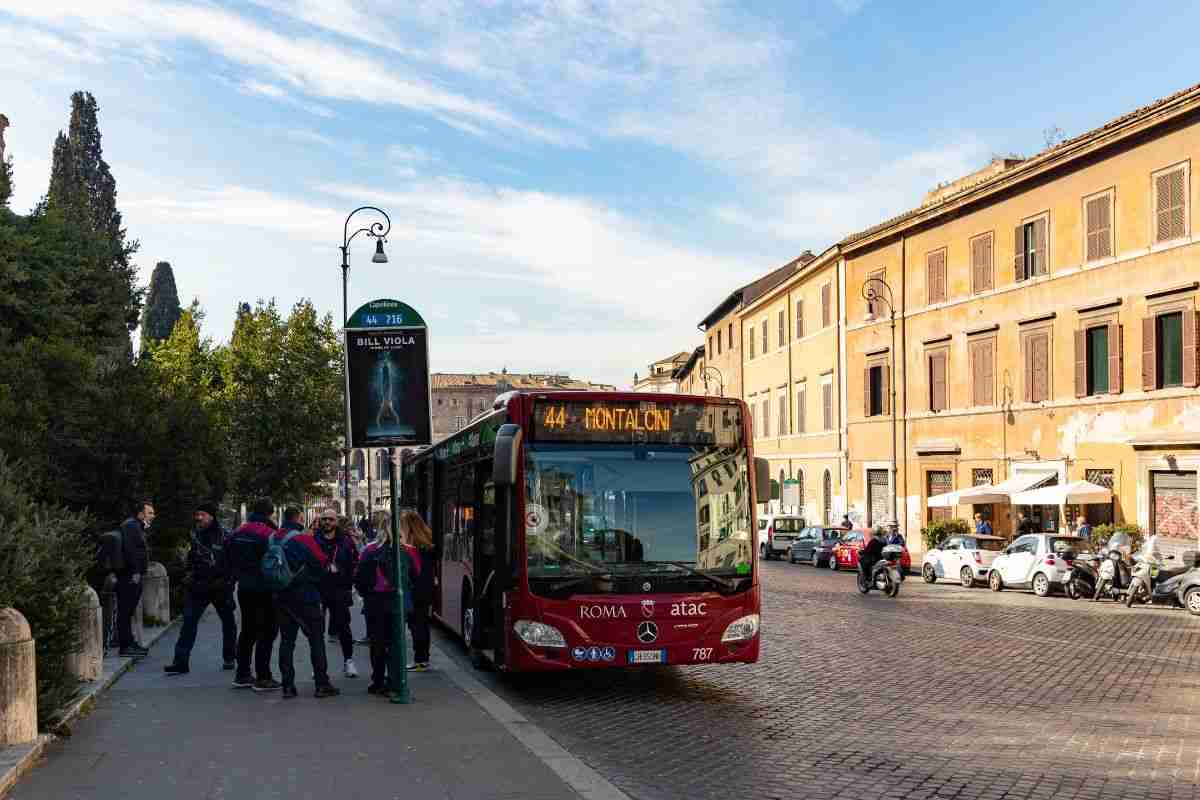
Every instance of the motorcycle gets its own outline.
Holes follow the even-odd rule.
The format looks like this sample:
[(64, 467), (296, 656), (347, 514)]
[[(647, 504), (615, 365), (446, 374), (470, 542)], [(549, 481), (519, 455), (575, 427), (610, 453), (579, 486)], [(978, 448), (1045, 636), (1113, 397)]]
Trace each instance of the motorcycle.
[[(1197, 569), (1195, 554), (1190, 553), (1185, 562), (1163, 566), (1153, 557), (1139, 557), (1134, 567), (1128, 590), (1125, 596), (1125, 605), (1130, 608), (1135, 601), (1152, 604), (1182, 605), (1180, 594), (1185, 575)], [(1175, 561), (1175, 555), (1167, 555), (1164, 560)]]
[(1102, 567), (1099, 557), (1089, 553), (1076, 555), (1064, 553), (1064, 560), (1071, 564), (1071, 571), (1064, 583), (1064, 588), (1066, 595), (1072, 599), (1092, 598), (1095, 593), (1095, 589), (1099, 580), (1098, 568)]
[(871, 575), (867, 575), (860, 561), (857, 577), (858, 590), (863, 594), (867, 594), (874, 587), (883, 592), (885, 596), (895, 598), (899, 593), (902, 580), (900, 569), (900, 561), (903, 548), (899, 545), (887, 545), (882, 550), (880, 559), (871, 567)]

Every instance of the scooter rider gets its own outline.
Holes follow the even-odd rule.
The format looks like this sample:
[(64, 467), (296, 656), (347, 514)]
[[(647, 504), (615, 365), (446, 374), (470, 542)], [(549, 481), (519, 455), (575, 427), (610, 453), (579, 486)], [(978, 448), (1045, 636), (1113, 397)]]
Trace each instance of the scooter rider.
[(870, 583), (872, 572), (875, 566), (882, 559), (882, 552), (885, 545), (882, 530), (874, 531), (868, 530), (864, 533), (865, 541), (858, 558), (859, 568), (865, 580)]

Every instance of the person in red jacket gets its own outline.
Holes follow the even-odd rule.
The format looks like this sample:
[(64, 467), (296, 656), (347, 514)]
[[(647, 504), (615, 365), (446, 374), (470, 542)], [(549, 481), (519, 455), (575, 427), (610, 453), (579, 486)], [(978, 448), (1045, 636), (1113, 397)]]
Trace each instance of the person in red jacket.
[[(391, 579), (393, 574), (390, 544), (390, 526), (379, 526), (375, 540), (366, 546), (360, 557), (355, 575), (355, 587), (363, 598), (370, 646), (371, 678), (367, 693), (380, 695), (388, 692), (388, 668), (391, 656), (395, 588)], [(413, 557), (416, 552), (406, 546), (400, 551), (407, 560), (409, 587), (419, 578), (420, 561)], [(411, 613), (411, 591), (405, 591), (406, 613)]]

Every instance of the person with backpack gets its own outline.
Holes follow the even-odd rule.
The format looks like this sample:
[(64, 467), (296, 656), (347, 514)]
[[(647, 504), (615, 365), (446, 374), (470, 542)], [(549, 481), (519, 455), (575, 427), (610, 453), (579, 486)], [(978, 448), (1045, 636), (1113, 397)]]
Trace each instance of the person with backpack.
[[(394, 622), (393, 606), (395, 597), (395, 588), (391, 580), (393, 572), (390, 543), (390, 525), (379, 525), (376, 530), (376, 538), (366, 546), (360, 558), (355, 575), (355, 587), (363, 598), (370, 649), (371, 681), (367, 691), (375, 696), (388, 694), (388, 674), (393, 641), (392, 630)], [(408, 547), (400, 550), (408, 560), (409, 588), (414, 573), (419, 567)], [(411, 591), (405, 591), (406, 613), (411, 613)]]
[(194, 645), (201, 616), (210, 604), (215, 608), (222, 624), (222, 642), (223, 670), (233, 670), (236, 658), (237, 628), (232, 588), (229, 583), (224, 549), (226, 533), (217, 520), (217, 509), (215, 504), (205, 502), (198, 505), (193, 515), (194, 527), (191, 533), (191, 546), (187, 555), (186, 590), (182, 627), (176, 644), (174, 660), (163, 668), (168, 675), (183, 675), (189, 672), (190, 654)]
[(434, 554), (431, 530), (414, 510), (406, 510), (401, 514), (400, 526), (408, 554), (416, 566), (410, 573), (410, 581), (412, 600), (406, 619), (413, 641), (413, 671), (423, 671), (429, 668), (431, 639), (429, 616), (434, 590)]
[(277, 618), (280, 634), (279, 663), (284, 699), (296, 698), (294, 651), (298, 633), (302, 631), (308, 641), (314, 677), (316, 698), (332, 697), (341, 693), (330, 682), (323, 632), (323, 617), (320, 592), (322, 579), (331, 563), (314, 536), (301, 528), (281, 530), (275, 533), (263, 562), (263, 572), (268, 585), (276, 591)]
[[(254, 501), (246, 522), (230, 536), (225, 546), (230, 578), (237, 583), (237, 600), (241, 615), (241, 631), (237, 640), (235, 677), (232, 686), (237, 689), (251, 688), (258, 692), (278, 690), (282, 685), (274, 680), (271, 671), (271, 655), (278, 630), (274, 597), (264, 578), (262, 566), (272, 536), (277, 529), (274, 519), (274, 505), (268, 497)], [(251, 658), (252, 653), (254, 672), (251, 676)]]
[[(322, 609), (322, 623), (328, 617), (328, 631), (331, 637), (336, 637), (340, 644), (344, 661), (344, 675), (348, 678), (358, 678), (358, 672), (353, 659), (354, 649), (350, 613), (353, 602), (352, 592), (354, 573), (359, 557), (357, 547), (349, 535), (337, 527), (337, 514), (331, 509), (325, 509), (320, 516), (320, 533), (314, 538), (328, 560), (328, 566), (320, 578), (320, 601)], [(294, 509), (298, 518), (300, 510)]]
[(133, 507), (133, 515), (123, 523), (120, 530), (121, 538), (121, 568), (116, 570), (117, 622), (119, 653), (122, 657), (144, 658), (148, 653), (148, 649), (134, 639), (132, 627), (132, 619), (142, 595), (144, 574), (148, 571), (149, 560), (145, 533), (154, 520), (155, 512), (153, 505), (148, 501), (140, 501)]

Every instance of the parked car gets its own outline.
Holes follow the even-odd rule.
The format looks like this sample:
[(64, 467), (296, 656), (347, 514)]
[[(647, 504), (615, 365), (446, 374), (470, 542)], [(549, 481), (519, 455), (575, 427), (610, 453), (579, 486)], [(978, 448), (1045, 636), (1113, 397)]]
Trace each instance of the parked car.
[[(857, 570), (858, 562), (858, 554), (864, 545), (866, 530), (857, 529), (847, 532), (843, 531), (843, 535), (840, 541), (833, 549), (834, 561), (830, 568), (835, 570), (843, 568)], [(911, 574), (911, 557), (907, 547), (903, 546), (900, 563), (902, 573), (906, 575)]]
[(804, 520), (798, 516), (786, 515), (769, 515), (759, 519), (759, 553), (763, 559), (782, 558), (790, 554), (791, 544), (800, 534), (804, 527)]
[(959, 581), (962, 586), (971, 588), (979, 581), (986, 582), (992, 563), (1005, 548), (1005, 540), (1001, 537), (986, 535), (951, 536), (924, 555), (921, 572), (926, 584), (947, 578)]
[(1088, 540), (1078, 537), (1046, 533), (1036, 533), (1018, 537), (999, 555), (995, 558), (988, 573), (989, 586), (994, 592), (1007, 588), (1031, 588), (1036, 595), (1043, 597), (1049, 595), (1056, 587), (1061, 588), (1071, 572), (1075, 553), (1086, 551), (1089, 546)]
[(832, 558), (833, 549), (841, 539), (846, 530), (840, 528), (820, 527), (808, 527), (803, 530), (798, 538), (792, 541), (790, 559), (791, 563), (805, 562), (810, 564), (814, 567), (828, 566)]

